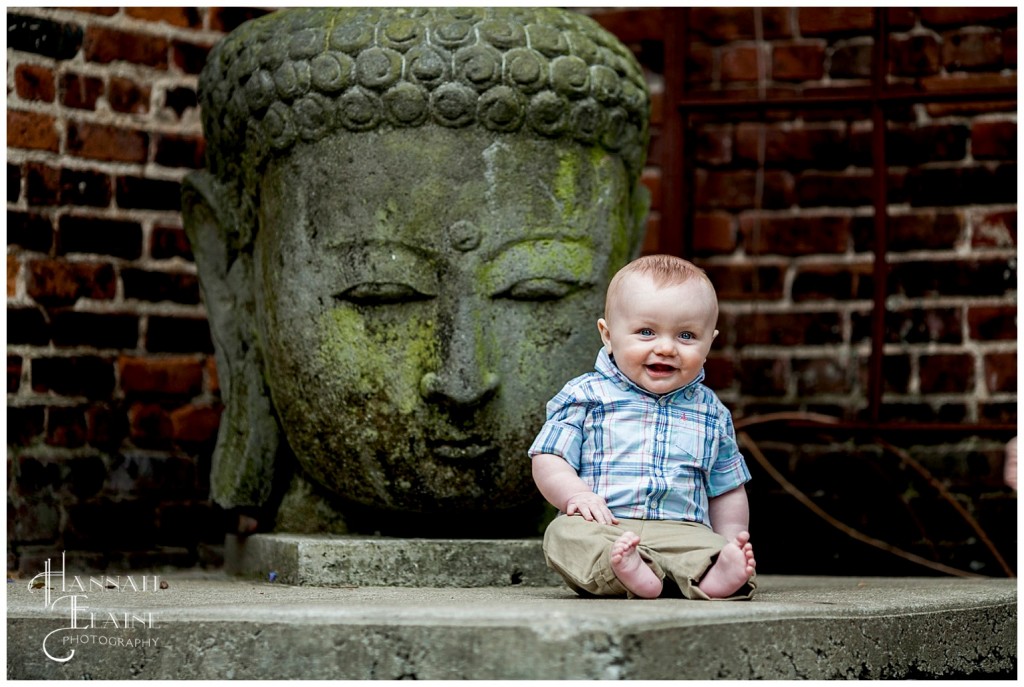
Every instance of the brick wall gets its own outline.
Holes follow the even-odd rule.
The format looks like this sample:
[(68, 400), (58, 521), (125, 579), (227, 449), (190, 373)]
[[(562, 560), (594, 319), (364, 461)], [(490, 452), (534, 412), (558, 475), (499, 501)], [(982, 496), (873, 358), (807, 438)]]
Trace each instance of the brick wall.
[[(210, 339), (177, 203), (181, 178), (199, 165), (204, 151), (194, 89), (207, 50), (219, 37), (262, 9), (149, 7), (78, 9), (8, 9), (7, 303), (8, 567), (34, 573), (53, 552), (66, 549), (73, 568), (216, 564), (227, 518), (208, 499), (207, 473), (221, 407)], [(688, 189), (694, 214), (692, 253), (716, 280), (722, 299), (722, 334), (709, 364), (709, 379), (741, 419), (774, 410), (815, 410), (851, 421), (865, 410), (872, 285), (870, 118), (787, 111), (759, 117), (724, 110), (702, 113), (691, 130), (696, 166)], [(908, 106), (893, 114), (888, 135), (891, 226), (885, 352), (884, 419), (978, 425), (1016, 422), (1016, 102)], [(869, 77), (871, 8), (695, 8), (687, 70), (694, 97), (761, 91), (808, 93), (863, 86)], [(872, 532), (898, 532), (908, 544), (954, 564), (999, 574), (974, 537), (896, 458), (855, 436), (836, 435), (771, 428), (753, 432), (772, 461), (834, 512)], [(934, 91), (955, 84), (998, 85), (1016, 77), (1016, 12), (1014, 8), (891, 10), (890, 78)], [(1002, 434), (983, 432), (973, 436), (918, 434), (892, 437), (927, 465), (1008, 551), (1015, 547), (1015, 501), (1000, 484)], [(849, 571), (851, 558), (869, 570), (873, 559), (836, 541), (792, 556), (794, 537), (773, 537), (760, 512), (795, 521), (821, 542), (826, 536), (760, 472), (751, 488), (765, 571)], [(661, 224), (661, 159), (668, 143), (658, 135), (665, 116), (656, 54), (650, 68), (656, 108), (648, 183), (656, 200), (646, 249), (654, 251), (669, 228)], [(879, 506), (866, 510), (860, 489), (875, 490)], [(935, 528), (949, 532), (936, 545)]]
[[(721, 302), (720, 334), (707, 365), (708, 380), (743, 423), (772, 412), (821, 413), (847, 424), (843, 430), (781, 424), (752, 426), (749, 431), (776, 468), (830, 514), (874, 537), (963, 569), (998, 575), (1004, 571), (953, 505), (911, 465), (919, 464), (972, 516), (1011, 562), (1016, 548), (1016, 496), (1002, 483), (1003, 449), (1017, 421), (1017, 346), (1016, 99), (886, 103), (886, 142), (888, 217), (880, 423), (898, 426), (880, 433), (862, 427), (871, 418), (869, 376), (875, 291), (872, 120), (870, 107), (799, 107), (800, 98), (871, 93), (875, 8), (692, 8), (687, 20), (684, 106), (689, 175), (679, 191), (660, 187), (669, 145), (660, 135), (672, 111), (664, 96), (668, 71), (662, 50), (639, 38), (632, 44), (652, 73), (657, 92), (652, 164), (645, 177), (656, 201), (646, 251), (655, 252), (684, 227), (663, 226), (660, 218), (669, 194), (684, 193), (693, 228), (682, 243), (717, 285)], [(895, 8), (888, 10), (886, 89), (938, 94), (958, 90), (1016, 88), (1016, 8)], [(752, 460), (755, 479), (750, 488), (759, 561), (775, 571), (871, 574), (929, 572), (854, 541), (816, 519)], [(638, 11), (594, 11), (603, 25), (634, 33), (622, 23), (643, 21)], [(791, 105), (764, 110), (741, 106), (740, 100), (767, 97), (789, 99)], [(770, 530), (780, 520), (799, 524), (800, 536)], [(912, 462), (882, 447), (889, 441)]]
[(70, 565), (119, 568), (165, 564), (215, 563), (223, 536), (222, 516), (208, 498), (207, 473), (221, 409), (210, 337), (189, 247), (182, 230), (179, 198), (181, 177), (201, 164), (204, 149), (196, 95), (197, 79), (209, 48), (222, 35), (261, 10), (149, 7), (76, 9), (9, 8), (7, 15), (7, 297), (8, 569), (39, 570), (38, 560), (67, 548)]

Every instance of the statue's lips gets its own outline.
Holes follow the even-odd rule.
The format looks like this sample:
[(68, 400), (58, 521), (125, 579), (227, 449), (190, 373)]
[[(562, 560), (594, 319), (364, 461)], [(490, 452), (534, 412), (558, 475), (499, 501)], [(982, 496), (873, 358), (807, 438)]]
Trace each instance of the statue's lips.
[(467, 440), (429, 441), (428, 445), (433, 454), (444, 459), (457, 461), (478, 459), (497, 450), (496, 446), (477, 439)]

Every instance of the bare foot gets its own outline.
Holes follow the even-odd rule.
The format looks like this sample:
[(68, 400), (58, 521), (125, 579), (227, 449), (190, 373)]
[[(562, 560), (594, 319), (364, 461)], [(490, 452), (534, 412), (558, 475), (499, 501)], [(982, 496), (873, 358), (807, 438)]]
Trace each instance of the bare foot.
[(632, 593), (641, 598), (656, 598), (662, 593), (663, 583), (643, 560), (637, 550), (637, 546), (641, 538), (633, 532), (625, 532), (611, 545), (610, 556), (612, 570), (621, 583)]
[(744, 531), (738, 534), (734, 540), (727, 543), (720, 552), (716, 561), (704, 576), (698, 586), (705, 593), (711, 598), (725, 598), (730, 596), (740, 589), (750, 578), (754, 574), (756, 564), (753, 554), (752, 547), (749, 541), (750, 536), (748, 532)]

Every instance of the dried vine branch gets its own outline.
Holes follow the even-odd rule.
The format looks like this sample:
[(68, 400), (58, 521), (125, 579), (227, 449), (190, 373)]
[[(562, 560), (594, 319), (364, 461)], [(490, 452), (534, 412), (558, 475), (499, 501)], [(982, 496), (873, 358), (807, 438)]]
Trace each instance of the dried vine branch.
[(881, 540), (869, 536), (843, 523), (827, 513), (803, 492), (794, 485), (773, 466), (746, 432), (737, 432), (737, 440), (746, 447), (758, 462), (783, 489), (810, 510), (832, 526), (856, 540), (924, 566), (950, 575), (980, 578), (984, 576), (944, 565), (903, 550)]

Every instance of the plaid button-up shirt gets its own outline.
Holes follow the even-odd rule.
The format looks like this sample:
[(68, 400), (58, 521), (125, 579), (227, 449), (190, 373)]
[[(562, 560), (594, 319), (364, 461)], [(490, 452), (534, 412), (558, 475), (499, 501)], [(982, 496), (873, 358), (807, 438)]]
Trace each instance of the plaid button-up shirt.
[(750, 474), (737, 445), (731, 415), (712, 390), (702, 384), (703, 370), (691, 384), (664, 395), (650, 393), (627, 379), (602, 347), (595, 364), (596, 371), (571, 379), (547, 405), (547, 420), (529, 450), (529, 455), (554, 454), (566, 460), (595, 492), (606, 499), (610, 511), (619, 518), (702, 522), (710, 527), (708, 500), (749, 482)]

